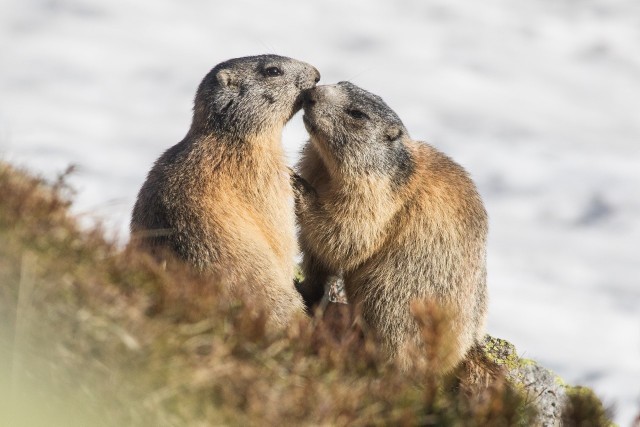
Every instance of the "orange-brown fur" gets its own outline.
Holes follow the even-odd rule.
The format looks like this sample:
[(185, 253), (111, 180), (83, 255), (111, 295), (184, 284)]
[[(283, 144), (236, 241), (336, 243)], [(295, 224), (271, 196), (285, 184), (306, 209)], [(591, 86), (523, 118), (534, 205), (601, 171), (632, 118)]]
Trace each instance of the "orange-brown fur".
[[(315, 191), (298, 201), (301, 246), (305, 255), (303, 264), (311, 286), (320, 287), (327, 276), (342, 273), (349, 302), (356, 305), (365, 321), (379, 337), (385, 349), (407, 368), (416, 362), (414, 349), (423, 345), (418, 327), (410, 312), (411, 301), (418, 299), (434, 301), (447, 312), (450, 323), (446, 340), (451, 350), (438, 368), (444, 372), (453, 369), (482, 335), (486, 313), (485, 250), (487, 219), (481, 200), (471, 180), (460, 166), (427, 144), (411, 140), (405, 133), (400, 142), (412, 160), (412, 172), (400, 184), (382, 170), (363, 173), (350, 173), (348, 156), (359, 156), (356, 150), (338, 158), (332, 157), (332, 129), (311, 129), (311, 143), (306, 146), (298, 168), (300, 174)], [(330, 120), (341, 120), (340, 111), (350, 101), (343, 96), (334, 98), (328, 95), (315, 100), (318, 104), (334, 102), (338, 104)], [(316, 112), (315, 124), (319, 126), (326, 117)], [(385, 118), (379, 118), (376, 126), (385, 126)], [(305, 114), (321, 105), (305, 108)], [(339, 131), (351, 132), (345, 124)]]
[[(132, 217), (131, 230), (134, 241), (157, 254), (169, 250), (200, 271), (211, 274), (243, 298), (252, 298), (267, 310), (270, 325), (285, 326), (294, 314), (303, 311), (303, 304), (294, 286), (294, 258), (297, 252), (292, 190), (281, 142), (282, 127), (296, 110), (294, 104), (303, 90), (313, 86), (319, 77), (317, 71), (307, 64), (281, 57), (265, 56), (235, 60), (228, 66), (218, 66), (202, 83), (197, 96), (192, 127), (185, 139), (167, 151), (157, 161), (140, 191)], [(268, 62), (290, 67), (279, 82), (260, 75), (254, 76), (255, 69)], [(261, 87), (271, 84), (274, 88), (268, 92)], [(274, 98), (287, 96), (284, 100)]]

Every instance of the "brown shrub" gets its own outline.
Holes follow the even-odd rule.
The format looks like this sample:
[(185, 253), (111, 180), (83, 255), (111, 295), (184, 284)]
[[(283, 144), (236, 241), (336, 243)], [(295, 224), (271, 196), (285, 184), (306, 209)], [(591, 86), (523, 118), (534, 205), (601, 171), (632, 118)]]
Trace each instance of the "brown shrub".
[[(107, 240), (99, 229), (83, 230), (69, 213), (64, 179), (53, 186), (0, 162), (0, 376), (0, 424), (53, 425), (139, 426), (216, 425), (403, 425), (486, 426), (529, 425), (532, 415), (522, 398), (497, 374), (485, 387), (472, 390), (463, 383), (436, 378), (426, 366), (406, 375), (382, 358), (369, 334), (353, 323), (353, 315), (347, 306), (331, 306), (311, 319), (300, 318), (289, 330), (279, 333), (265, 331), (263, 311), (259, 301), (233, 299), (216, 283), (215, 278), (197, 277), (174, 261), (162, 266), (143, 253), (119, 248)], [(416, 317), (423, 323), (430, 363), (437, 363), (438, 348), (443, 348), (437, 311), (432, 307), (417, 310)]]

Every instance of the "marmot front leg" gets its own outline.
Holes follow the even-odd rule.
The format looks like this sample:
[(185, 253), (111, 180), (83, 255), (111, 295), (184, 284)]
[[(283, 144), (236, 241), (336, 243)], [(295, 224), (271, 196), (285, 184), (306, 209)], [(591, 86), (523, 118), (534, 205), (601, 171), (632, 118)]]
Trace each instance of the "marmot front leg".
[(292, 170), (290, 179), (294, 191), (296, 216), (300, 217), (302, 215), (306, 214), (311, 206), (317, 202), (317, 193), (311, 184), (310, 184), (302, 177)]
[(304, 281), (295, 286), (303, 298), (307, 312), (311, 315), (314, 310), (322, 300), (325, 294), (327, 284), (331, 276), (335, 275), (335, 273), (326, 268), (312, 255), (308, 251), (304, 251), (302, 267), (304, 277)]
[[(309, 250), (308, 245), (303, 241), (301, 245), (303, 256), (302, 270), (305, 278), (303, 282), (296, 284), (296, 288), (303, 298), (307, 312), (312, 315), (314, 309), (321, 301), (325, 293), (325, 288), (329, 278), (333, 275), (331, 271), (323, 266), (318, 259), (313, 256)], [(317, 200), (317, 195), (316, 191), (306, 180), (292, 170), (291, 175), (291, 180), (295, 196), (295, 200), (296, 214), (298, 218), (303, 218), (314, 207)]]

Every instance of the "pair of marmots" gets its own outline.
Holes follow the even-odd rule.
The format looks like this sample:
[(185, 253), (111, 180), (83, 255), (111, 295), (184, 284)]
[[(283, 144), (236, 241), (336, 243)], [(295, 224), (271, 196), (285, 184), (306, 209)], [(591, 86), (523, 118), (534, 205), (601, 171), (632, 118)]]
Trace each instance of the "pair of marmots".
[[(200, 271), (214, 273), (226, 286), (268, 302), (270, 324), (282, 326), (322, 297), (328, 277), (342, 274), (348, 301), (356, 306), (364, 322), (374, 331), (385, 350), (409, 367), (405, 352), (408, 346), (420, 346), (420, 330), (409, 309), (412, 300), (432, 300), (446, 309), (450, 317), (451, 353), (440, 369), (449, 370), (460, 362), (471, 347), (481, 338), (486, 314), (485, 248), (488, 218), (473, 182), (459, 165), (429, 145), (412, 140), (398, 116), (380, 98), (348, 82), (316, 87), (321, 75), (312, 65), (273, 54), (232, 59), (214, 67), (197, 90), (192, 125), (185, 138), (158, 158), (139, 193), (131, 221), (132, 237), (150, 250), (168, 249)], [(304, 124), (310, 135), (293, 180), (280, 143), (283, 126), (302, 107)], [(294, 258), (297, 252), (296, 216), (299, 224), (305, 281), (297, 290), (294, 284)]]

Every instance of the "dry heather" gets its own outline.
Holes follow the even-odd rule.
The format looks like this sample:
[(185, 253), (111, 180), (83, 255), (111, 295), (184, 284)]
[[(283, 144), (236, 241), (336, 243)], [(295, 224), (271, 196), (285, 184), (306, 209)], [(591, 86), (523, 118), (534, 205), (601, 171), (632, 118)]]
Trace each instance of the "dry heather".
[[(193, 277), (177, 265), (162, 268), (145, 255), (113, 246), (99, 229), (83, 231), (68, 211), (69, 197), (63, 179), (51, 185), (0, 162), (0, 425), (97, 426), (318, 425), (395, 425), (496, 426), (531, 425), (532, 412), (521, 396), (499, 379), (482, 392), (472, 393), (454, 378), (442, 383), (425, 369), (405, 375), (379, 359), (373, 343), (352, 327), (338, 308), (327, 320), (300, 319), (285, 333), (266, 335), (260, 307), (230, 299), (210, 280)], [(428, 310), (415, 309), (416, 316), (427, 315)], [(432, 325), (433, 321), (422, 319), (424, 325)]]

